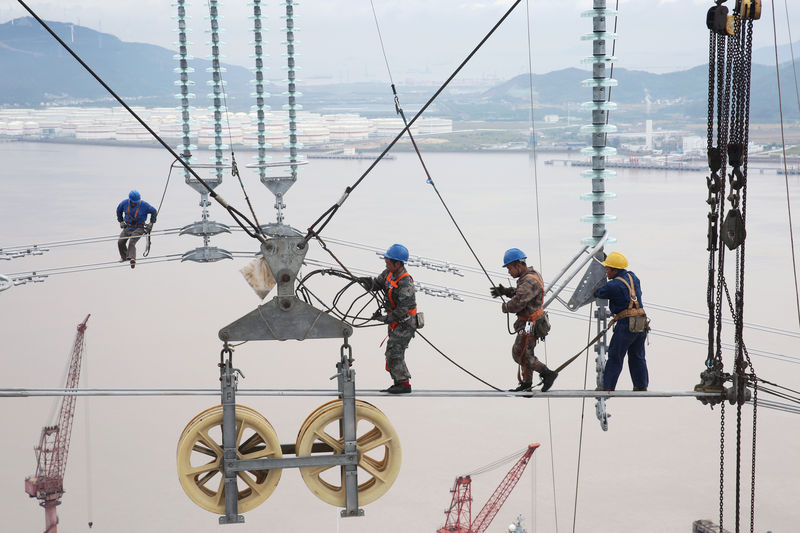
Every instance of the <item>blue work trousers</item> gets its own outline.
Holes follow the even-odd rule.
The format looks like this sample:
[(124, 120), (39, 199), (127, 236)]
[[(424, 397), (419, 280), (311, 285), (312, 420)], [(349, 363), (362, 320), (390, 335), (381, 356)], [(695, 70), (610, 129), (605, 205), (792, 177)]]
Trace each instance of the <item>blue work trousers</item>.
[(645, 356), (645, 343), (647, 332), (633, 333), (629, 331), (628, 319), (624, 319), (615, 325), (613, 335), (608, 347), (608, 356), (603, 377), (603, 388), (607, 390), (614, 390), (621, 372), (626, 352), (628, 356), (628, 365), (634, 388), (646, 388), (649, 383), (649, 379)]

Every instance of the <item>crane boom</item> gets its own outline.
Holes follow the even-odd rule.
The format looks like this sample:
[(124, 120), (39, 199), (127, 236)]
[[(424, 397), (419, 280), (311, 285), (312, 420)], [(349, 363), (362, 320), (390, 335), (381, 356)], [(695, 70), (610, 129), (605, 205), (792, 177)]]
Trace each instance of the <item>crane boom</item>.
[(459, 476), (456, 480), (452, 492), (453, 496), (450, 508), (445, 512), (447, 516), (445, 525), (436, 532), (439, 533), (484, 533), (495, 517), (518, 482), (529, 462), (532, 455), (541, 444), (535, 443), (529, 445), (527, 449), (506, 475), (473, 521), (471, 519), (471, 476)]
[[(62, 398), (57, 424), (52, 426), (46, 426), (42, 429), (39, 444), (35, 449), (37, 466), (36, 473), (25, 480), (25, 489), (27, 494), (40, 500), (40, 505), (45, 508), (46, 533), (55, 533), (58, 520), (55, 510), (63, 494), (63, 482), (68, 456), (76, 396), (67, 395)], [(84, 345), (84, 336), (90, 314), (77, 327), (77, 332), (70, 358), (65, 388), (70, 390), (78, 387), (81, 363)]]

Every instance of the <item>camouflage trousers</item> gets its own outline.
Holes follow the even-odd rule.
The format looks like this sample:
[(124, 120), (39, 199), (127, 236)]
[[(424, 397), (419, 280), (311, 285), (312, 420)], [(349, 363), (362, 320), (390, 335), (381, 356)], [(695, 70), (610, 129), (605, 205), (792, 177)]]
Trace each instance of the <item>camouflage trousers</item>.
[(390, 374), (394, 382), (398, 383), (410, 380), (411, 376), (405, 362), (405, 352), (411, 339), (415, 334), (414, 329), (403, 324), (399, 324), (394, 330), (390, 330), (389, 332), (385, 354), (386, 358), (386, 369)]
[(534, 371), (540, 372), (546, 365), (538, 360), (534, 354), (534, 349), (536, 342), (536, 338), (532, 335), (526, 335), (524, 332), (517, 335), (512, 348), (512, 356), (514, 361), (519, 365), (518, 378), (520, 382), (532, 382), (532, 376)]

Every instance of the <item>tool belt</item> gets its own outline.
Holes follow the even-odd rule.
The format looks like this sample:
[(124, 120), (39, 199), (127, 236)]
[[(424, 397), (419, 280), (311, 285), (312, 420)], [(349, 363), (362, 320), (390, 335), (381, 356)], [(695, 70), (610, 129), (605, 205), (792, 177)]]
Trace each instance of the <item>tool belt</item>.
[(624, 318), (628, 318), (629, 331), (633, 333), (639, 333), (649, 331), (649, 320), (646, 315), (645, 310), (640, 306), (634, 290), (632, 276), (628, 274), (628, 281), (621, 278), (617, 278), (628, 288), (630, 295), (630, 302), (628, 308), (614, 315), (614, 320), (618, 321)]

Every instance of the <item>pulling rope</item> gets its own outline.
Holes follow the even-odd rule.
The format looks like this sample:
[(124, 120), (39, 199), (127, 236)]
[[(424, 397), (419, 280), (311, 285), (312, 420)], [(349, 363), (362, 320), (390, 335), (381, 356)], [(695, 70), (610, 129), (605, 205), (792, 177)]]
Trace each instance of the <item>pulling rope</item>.
[[(22, 0), (17, 0), (20, 5), (64, 48), (80, 65), (102, 85), (104, 89), (120, 103), (158, 142), (166, 150), (185, 167), (186, 171), (192, 174), (209, 192), (209, 196), (215, 199), (225, 209), (234, 220), (249, 236), (258, 240), (263, 243), (265, 239), (260, 233), (260, 229), (243, 214), (234, 207), (230, 205), (220, 196), (193, 170), (189, 164), (185, 161), (137, 114), (128, 106), (126, 102), (113, 91), (36, 13)], [(246, 226), (245, 221), (253, 231)]]
[(315, 235), (321, 233), (352, 192), (367, 176), (411, 127), (470, 60), (520, 3), (522, 0), (516, 0), (513, 4), (461, 63), (429, 99), (408, 123), (376, 158), (359, 178), (355, 181), (353, 185), (346, 188), (341, 198), (332, 206), (325, 211), (308, 229), (304, 239), (306, 243)]
[(436, 351), (451, 363), (458, 368), (477, 380), (495, 390), (496, 391), (503, 392), (503, 390), (489, 383), (468, 370), (459, 364), (443, 352), (421, 333), (418, 331), (415, 333), (418, 335)]
[[(158, 217), (161, 213), (161, 209), (165, 198), (166, 193), (170, 180), (172, 171), (174, 167), (176, 160), (170, 166), (164, 189), (159, 203), (156, 212)], [(148, 257), (151, 249), (151, 241), (152, 225), (146, 232), (146, 245), (145, 249), (143, 253), (143, 257)]]
[[(404, 131), (406, 131), (426, 176), (426, 183), (430, 184), (449, 217), (459, 234), (478, 264), (481, 270), (488, 280), (492, 288), (496, 287), (492, 279), (458, 223), (438, 189), (433, 179), (421, 154), (421, 152), (411, 131), (410, 124), (407, 119), (400, 103), (399, 98), (391, 72), (377, 15), (375, 9), (373, 1), (370, 0), (374, 19), (384, 60), (387, 70), (391, 85), (391, 89), (394, 97), (395, 112), (401, 116), (405, 127)], [(510, 320), (510, 315), (506, 315), (507, 323), (507, 330), (509, 334), (517, 334), (511, 329)], [(504, 302), (505, 300), (501, 294), (500, 298)]]
[[(797, 263), (795, 250), (791, 204), (789, 189), (789, 175), (787, 163), (786, 144), (785, 140), (783, 111), (782, 106), (781, 81), (780, 77), (776, 29), (774, 0), (772, 0), (772, 7), (773, 37), (774, 44), (778, 98), (778, 103), (780, 118), (782, 149), (786, 194), (791, 256), (792, 257), (793, 275), (795, 290), (798, 324), (800, 324), (800, 290), (798, 283)], [(798, 107), (800, 111), (800, 93), (798, 93)], [(795, 70), (795, 85), (797, 94), (797, 79)], [(788, 6), (786, 7), (787, 17), (787, 25), (789, 24), (788, 15)], [(794, 55), (792, 50), (792, 64), (794, 69)], [(790, 44), (791, 48), (791, 32), (789, 28)]]

